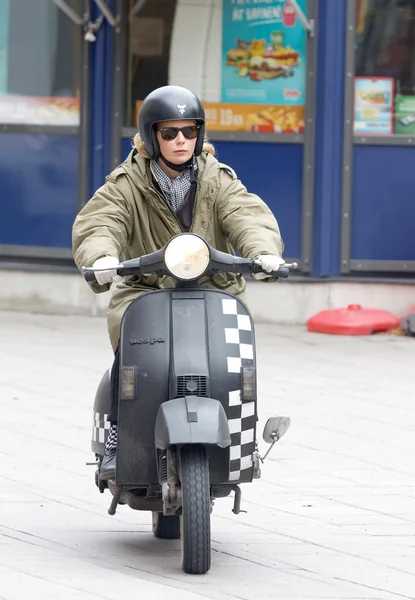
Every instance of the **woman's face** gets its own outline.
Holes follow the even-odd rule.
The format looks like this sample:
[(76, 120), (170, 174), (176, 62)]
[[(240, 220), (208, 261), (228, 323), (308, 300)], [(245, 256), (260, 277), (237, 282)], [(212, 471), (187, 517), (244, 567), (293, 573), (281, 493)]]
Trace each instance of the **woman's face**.
[[(196, 127), (196, 121), (186, 120), (178, 121), (174, 120), (161, 122), (156, 125), (157, 137), (159, 143), (162, 156), (174, 164), (183, 164), (191, 158), (194, 152), (197, 139), (197, 135), (198, 131)], [(177, 129), (181, 129), (185, 127), (184, 131), (177, 132)], [(186, 139), (190, 137), (194, 139)]]

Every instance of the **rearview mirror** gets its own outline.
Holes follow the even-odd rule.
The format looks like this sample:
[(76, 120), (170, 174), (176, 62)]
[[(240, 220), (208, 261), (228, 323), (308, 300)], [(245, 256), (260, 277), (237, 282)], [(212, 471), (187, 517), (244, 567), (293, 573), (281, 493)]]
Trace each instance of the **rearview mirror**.
[(264, 429), (263, 436), (264, 441), (269, 444), (277, 442), (287, 431), (290, 426), (291, 422), (290, 417), (270, 417), (267, 422)]

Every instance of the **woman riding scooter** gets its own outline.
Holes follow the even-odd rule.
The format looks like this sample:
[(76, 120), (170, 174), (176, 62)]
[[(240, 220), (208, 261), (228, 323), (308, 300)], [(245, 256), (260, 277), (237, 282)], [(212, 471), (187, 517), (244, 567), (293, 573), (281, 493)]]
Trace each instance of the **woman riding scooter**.
[[(267, 279), (267, 274), (277, 270), (285, 262), (282, 258), (283, 245), (277, 221), (268, 206), (257, 196), (248, 192), (231, 168), (218, 162), (214, 155), (214, 147), (205, 139), (205, 114), (200, 100), (189, 90), (176, 86), (165, 86), (155, 90), (146, 97), (141, 106), (138, 120), (139, 132), (134, 139), (134, 146), (125, 161), (106, 178), (106, 182), (79, 213), (73, 225), (73, 251), (76, 265), (105, 269), (96, 272), (96, 282), (90, 284), (95, 293), (109, 291), (112, 282), (118, 279), (116, 269), (121, 256), (126, 260), (154, 252), (162, 247), (177, 234), (190, 231), (201, 236), (216, 249), (232, 254), (235, 248), (243, 257), (258, 260), (265, 272), (252, 275), (258, 279)], [(119, 369), (119, 356), (118, 347), (121, 319), (127, 307), (142, 292), (173, 286), (172, 278), (153, 275), (144, 275), (140, 277), (131, 277), (117, 283), (108, 308), (108, 326), (110, 339), (115, 356), (111, 374), (112, 403), (108, 416), (111, 425), (100, 473), (101, 480), (113, 479), (115, 475), (117, 435)], [(246, 281), (239, 275), (218, 273), (201, 282), (201, 286), (217, 288), (239, 296), (245, 302)]]

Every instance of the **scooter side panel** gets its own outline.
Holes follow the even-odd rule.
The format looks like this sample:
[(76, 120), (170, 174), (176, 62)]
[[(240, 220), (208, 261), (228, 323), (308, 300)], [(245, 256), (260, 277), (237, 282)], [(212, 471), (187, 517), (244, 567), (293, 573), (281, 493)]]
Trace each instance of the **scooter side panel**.
[(97, 390), (94, 402), (93, 413), (91, 448), (93, 452), (100, 455), (104, 455), (105, 445), (108, 437), (110, 424), (107, 420), (108, 413), (110, 405), (111, 394), (110, 385), (110, 368), (104, 373)]
[(256, 351), (253, 321), (246, 306), (237, 298), (226, 293), (209, 291), (206, 295), (207, 325), (209, 334), (210, 380), (210, 396), (221, 401), (227, 414), (231, 438), (229, 462), (229, 481), (233, 483), (242, 482), (251, 482), (253, 474), (253, 466), (252, 455), (255, 449), (257, 413), (256, 402), (243, 400), (241, 392), (242, 386), (242, 378), (241, 371), (242, 367), (256, 366)]

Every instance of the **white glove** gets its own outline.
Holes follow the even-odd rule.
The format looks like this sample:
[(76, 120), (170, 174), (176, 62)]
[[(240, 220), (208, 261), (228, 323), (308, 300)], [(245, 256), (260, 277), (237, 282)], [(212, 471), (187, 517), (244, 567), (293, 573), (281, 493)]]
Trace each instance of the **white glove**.
[(113, 282), (113, 280), (121, 280), (122, 278), (118, 276), (115, 268), (119, 263), (119, 259), (111, 256), (104, 256), (104, 257), (97, 259), (92, 266), (95, 269), (107, 269), (103, 271), (95, 271), (95, 278), (99, 285), (102, 285)]
[(285, 264), (285, 261), (280, 257), (276, 255), (261, 255), (257, 258), (257, 262), (261, 264), (261, 266), (266, 273), (253, 273), (252, 277), (258, 280), (262, 280), (270, 277), (271, 276), (266, 274), (270, 273), (278, 270), (281, 266)]

